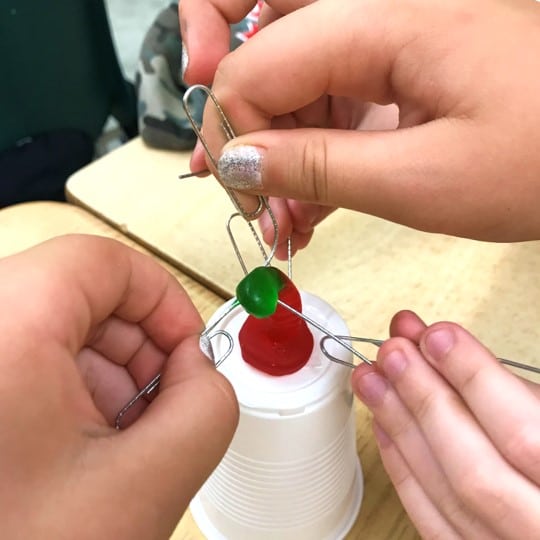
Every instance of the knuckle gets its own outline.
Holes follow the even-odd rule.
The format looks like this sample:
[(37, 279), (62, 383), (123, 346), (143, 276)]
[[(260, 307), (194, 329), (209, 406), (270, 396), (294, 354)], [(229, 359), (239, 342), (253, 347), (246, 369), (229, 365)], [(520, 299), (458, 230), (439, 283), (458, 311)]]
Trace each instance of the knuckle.
[(468, 509), (473, 513), (477, 510), (488, 508), (491, 517), (499, 519), (505, 519), (509, 512), (508, 504), (505, 499), (505, 495), (497, 480), (498, 476), (496, 472), (490, 467), (486, 467), (475, 461), (474, 466), (470, 466), (468, 470), (462, 472), (457, 481), (454, 482), (454, 488), (457, 495)]
[[(421, 531), (421, 537), (425, 540), (450, 540), (448, 535), (448, 531), (444, 530), (442, 532), (437, 524), (433, 523), (433, 521), (427, 518), (422, 519), (424, 520), (418, 522), (417, 525), (418, 530)], [(456, 536), (451, 538), (457, 538)]]
[(234, 72), (236, 60), (235, 55), (233, 50), (230, 54), (224, 56), (219, 62), (216, 69), (214, 76), (214, 87), (218, 87), (220, 82), (223, 80), (228, 80), (228, 76), (233, 72)]
[(427, 391), (418, 397), (418, 399), (411, 405), (411, 409), (414, 416), (418, 421), (421, 425), (428, 419), (432, 416), (432, 411), (436, 405), (436, 401), (440, 400), (441, 396), (429, 391)]
[(402, 418), (399, 422), (395, 422), (390, 426), (385, 426), (385, 429), (393, 440), (397, 442), (401, 439), (406, 437), (409, 432), (417, 431), (418, 427), (413, 417), (409, 416), (406, 418)]
[(475, 388), (479, 386), (479, 382), (483, 379), (489, 376), (490, 366), (484, 366), (470, 371), (463, 376), (457, 383), (458, 389), (461, 395), (467, 396), (468, 395), (473, 395), (475, 392)]
[(414, 478), (411, 473), (408, 469), (404, 469), (392, 475), (392, 482), (395, 488), (398, 492), (406, 490), (409, 485), (414, 482)]
[(301, 172), (300, 176), (306, 188), (312, 196), (312, 199), (320, 203), (324, 204), (329, 201), (328, 167), (328, 159), (327, 161), (328, 150), (325, 137), (321, 135), (311, 134), (305, 141), (303, 148), (301, 164)]
[(526, 423), (521, 425), (512, 433), (503, 446), (502, 451), (505, 456), (508, 460), (521, 468), (525, 468), (528, 470), (538, 470), (540, 463), (540, 433), (535, 425), (530, 423)]
[(456, 529), (462, 532), (466, 531), (478, 533), (483, 529), (483, 527), (477, 516), (470, 512), (463, 500), (459, 499), (453, 491), (449, 488), (445, 494), (437, 502), (437, 507), (443, 509), (444, 514), (450, 523), (454, 525)]

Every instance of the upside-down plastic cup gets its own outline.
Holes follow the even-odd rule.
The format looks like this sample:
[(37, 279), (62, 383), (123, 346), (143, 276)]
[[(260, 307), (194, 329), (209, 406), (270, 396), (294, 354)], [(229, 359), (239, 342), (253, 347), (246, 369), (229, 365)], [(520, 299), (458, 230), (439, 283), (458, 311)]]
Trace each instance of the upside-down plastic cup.
[[(234, 339), (234, 350), (219, 368), (233, 385), (240, 405), (239, 425), (228, 451), (220, 464), (191, 503), (192, 516), (208, 540), (334, 540), (343, 538), (352, 526), (358, 513), (363, 493), (363, 477), (356, 451), (355, 422), (349, 368), (330, 361), (322, 353), (318, 344), (323, 334), (312, 326), (314, 348), (307, 365), (291, 375), (271, 376), (251, 367), (242, 359), (237, 335), (248, 314), (238, 306), (214, 330), (226, 330)], [(343, 320), (325, 301), (302, 291), (303, 312), (334, 334), (349, 335), (348, 330)], [(341, 359), (351, 361), (351, 353), (330, 339), (325, 345), (329, 352)], [(229, 341), (219, 334), (212, 341), (215, 358), (222, 356), (229, 347)], [(214, 314), (209, 324), (217, 320), (230, 305), (230, 301)]]

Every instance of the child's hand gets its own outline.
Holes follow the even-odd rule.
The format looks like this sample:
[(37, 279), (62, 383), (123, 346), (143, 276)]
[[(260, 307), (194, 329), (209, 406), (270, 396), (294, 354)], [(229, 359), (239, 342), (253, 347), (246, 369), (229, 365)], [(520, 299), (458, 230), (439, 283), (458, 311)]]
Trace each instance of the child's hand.
[[(256, 5), (256, 1), (184, 0), (180, 5), (180, 19), (185, 50), (188, 50), (188, 62), (184, 64), (186, 81), (193, 84), (197, 83), (212, 84), (219, 61), (229, 52), (230, 24), (246, 16)], [(336, 129), (379, 130), (396, 129), (398, 122), (398, 112), (395, 106), (380, 106), (352, 98), (323, 99), (296, 114), (289, 114), (271, 119), (271, 127), (277, 129), (288, 129), (306, 127), (320, 127)], [(279, 224), (278, 248), (276, 254), (278, 258), (287, 258), (287, 238), (291, 236), (293, 253), (305, 247), (311, 239), (315, 226), (335, 209), (330, 205), (301, 202), (296, 200), (270, 197), (270, 203)], [(313, 0), (270, 0), (264, 3), (259, 15), (258, 27), (262, 28), (274, 21), (313, 2)], [(191, 158), (191, 171), (200, 171), (207, 167), (206, 158), (202, 145), (197, 145)], [(260, 226), (266, 243), (272, 244), (274, 237), (272, 222), (266, 213), (260, 218)], [(215, 145), (216, 156), (222, 149)], [(236, 125), (235, 118), (230, 117), (231, 122)]]
[[(428, 0), (340, 2), (320, 0), (277, 19), (220, 62), (212, 88), (242, 136), (225, 146), (219, 176), (233, 188), (335, 207), (344, 206), (424, 230), (488, 240), (508, 241), (540, 238), (540, 212), (536, 211), (540, 193), (540, 133), (538, 129), (540, 80), (537, 57), (540, 46), (540, 5), (530, 0), (515, 1), (491, 0), (445, 2)], [(399, 130), (358, 132), (363, 120), (358, 113), (366, 102), (396, 103), (400, 111)], [(212, 114), (205, 114), (204, 128), (211, 134)], [(196, 20), (188, 31), (188, 44), (197, 34)], [(304, 233), (309, 224), (295, 220), (294, 226)], [(216, 153), (222, 144), (211, 140)]]
[(283, 15), (287, 14), (313, 2), (315, 0), (267, 0), (263, 3), (256, 0), (182, 0), (179, 5), (179, 15), (183, 47), (188, 53), (183, 59), (184, 80), (190, 84), (200, 84), (211, 85), (218, 65), (222, 58), (230, 51), (231, 35), (231, 25), (237, 23), (251, 14), (253, 18), (253, 25), (262, 28)]
[(392, 320), (391, 337), (380, 349), (376, 367), (361, 365), (353, 373), (353, 386), (357, 394), (373, 413), (375, 433), (384, 465), (407, 511), (424, 538), (471, 539), (538, 539), (540, 533), (540, 386), (515, 376), (500, 364), (490, 352), (461, 327), (450, 323), (438, 323), (427, 328), (412, 312), (402, 312)]
[[(151, 259), (116, 242), (97, 237), (73, 236), (53, 240), (0, 262), (0, 278), (3, 285), (0, 295), (0, 462), (0, 517), (3, 538), (110, 538), (121, 539), (169, 537), (187, 504), (225, 452), (237, 423), (237, 405), (232, 388), (200, 351), (197, 342), (204, 325), (193, 304), (175, 279)], [(159, 393), (141, 416), (143, 402), (134, 407), (137, 418), (125, 431), (114, 430), (114, 418), (122, 406), (158, 372), (163, 372)]]

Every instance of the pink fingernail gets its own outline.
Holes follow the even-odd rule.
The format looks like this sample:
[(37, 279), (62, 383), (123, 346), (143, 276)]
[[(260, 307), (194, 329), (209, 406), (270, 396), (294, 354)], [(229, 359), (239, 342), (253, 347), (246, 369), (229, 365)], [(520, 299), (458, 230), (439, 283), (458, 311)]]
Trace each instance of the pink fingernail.
[(454, 333), (445, 327), (444, 329), (439, 329), (429, 333), (426, 338), (425, 345), (428, 352), (434, 360), (438, 361), (443, 360), (453, 347), (455, 343), (455, 338)]
[(193, 154), (197, 157), (199, 157), (199, 155), (204, 159), (205, 152), (204, 147), (200, 140), (200, 139), (197, 138), (195, 146), (193, 150)]
[(360, 399), (367, 405), (375, 406), (381, 403), (388, 388), (388, 383), (380, 374), (373, 372), (367, 374), (357, 378), (355, 381), (355, 388)]

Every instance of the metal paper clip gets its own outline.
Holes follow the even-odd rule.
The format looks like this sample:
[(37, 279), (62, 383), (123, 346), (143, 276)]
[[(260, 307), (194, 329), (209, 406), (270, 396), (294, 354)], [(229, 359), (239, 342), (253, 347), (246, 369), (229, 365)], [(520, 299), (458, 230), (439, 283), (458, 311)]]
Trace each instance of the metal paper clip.
[[(218, 159), (213, 155), (207, 142), (202, 132), (202, 127), (198, 124), (191, 111), (189, 103), (190, 96), (197, 91), (205, 93), (212, 103), (220, 119), (220, 126), (227, 141), (233, 140), (236, 136), (230, 123), (217, 99), (209, 87), (202, 85), (193, 85), (187, 89), (183, 97), (183, 108), (199, 140), (202, 144), (208, 157), (216, 172), (218, 168)], [(244, 208), (235, 191), (230, 189), (222, 183), (217, 174), (216, 177), (226, 191), (238, 212), (248, 221), (255, 219), (261, 215), (264, 210), (268, 208), (264, 197), (260, 196), (254, 197), (258, 204), (255, 210), (248, 211)]]
[[(247, 211), (243, 206), (236, 192), (223, 184), (216, 172), (216, 177), (229, 196), (238, 213), (230, 217), (227, 228), (233, 247), (245, 274), (247, 274), (247, 269), (242, 257), (237, 243), (231, 231), (230, 225), (233, 218), (240, 216), (244, 219), (264, 258), (264, 265), (269, 265), (273, 258), (277, 247), (278, 237), (278, 228), (276, 219), (266, 197), (262, 196), (254, 197), (257, 202), (257, 208), (252, 211)], [(197, 122), (190, 109), (189, 100), (193, 92), (197, 91), (204, 92), (214, 106), (220, 120), (220, 127), (227, 141), (234, 139), (235, 135), (231, 124), (210, 88), (203, 85), (195, 85), (188, 88), (183, 97), (183, 107), (194, 131), (204, 147), (207, 156), (216, 171), (218, 167), (218, 159), (213, 155), (207, 142), (202, 132), (202, 127)], [(265, 210), (271, 219), (274, 231), (274, 239), (268, 256), (261, 240), (251, 221), (259, 217)]]
[[(210, 327), (205, 329), (201, 334), (200, 339), (200, 347), (204, 354), (214, 362), (216, 368), (220, 366), (223, 361), (230, 355), (234, 347), (234, 343), (231, 335), (224, 331), (220, 330), (211, 333), (219, 321)], [(157, 374), (154, 378), (135, 395), (129, 402), (124, 405), (115, 418), (115, 426), (117, 430), (121, 429), (122, 420), (128, 411), (141, 399), (150, 395), (159, 388), (161, 374)], [(228, 340), (229, 344), (227, 349), (220, 358), (216, 361), (214, 357), (211, 342), (217, 335), (222, 335)], [(234, 304), (227, 312), (225, 316), (231, 312), (238, 304)]]
[[(496, 358), (500, 363), (506, 365), (519, 369), (540, 374), (540, 367), (538, 367), (502, 358)], [(320, 347), (322, 352), (329, 360), (343, 364), (353, 369), (357, 366), (353, 363), (344, 361), (332, 355), (325, 346), (325, 342), (329, 339), (334, 339), (334, 338), (327, 336), (320, 339)], [(369, 338), (349, 336), (334, 336), (345, 342), (359, 342), (371, 344), (378, 348), (382, 346), (384, 340)]]

